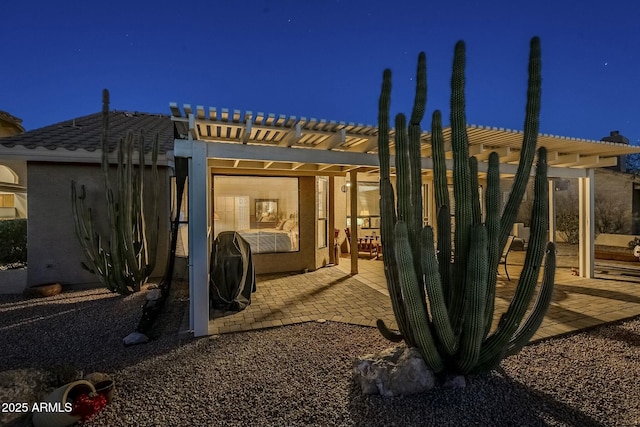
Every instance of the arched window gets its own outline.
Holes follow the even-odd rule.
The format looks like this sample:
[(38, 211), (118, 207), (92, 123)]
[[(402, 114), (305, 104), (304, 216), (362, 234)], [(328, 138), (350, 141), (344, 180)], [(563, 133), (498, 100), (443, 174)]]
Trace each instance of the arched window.
[(17, 184), (18, 182), (18, 175), (10, 168), (6, 166), (2, 165), (0, 165), (0, 182), (6, 183)]

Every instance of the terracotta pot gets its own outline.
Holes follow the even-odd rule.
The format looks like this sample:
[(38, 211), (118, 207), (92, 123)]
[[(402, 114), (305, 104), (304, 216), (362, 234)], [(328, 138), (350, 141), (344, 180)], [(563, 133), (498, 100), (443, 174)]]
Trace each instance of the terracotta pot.
[(42, 400), (46, 402), (58, 405), (58, 411), (54, 412), (49, 410), (40, 412), (34, 412), (32, 420), (34, 427), (67, 427), (79, 421), (82, 417), (72, 415), (65, 410), (70, 408), (64, 406), (68, 403), (72, 404), (76, 397), (84, 393), (88, 394), (96, 391), (93, 384), (84, 380), (78, 380), (65, 385), (55, 390)]
[(106, 380), (96, 383), (95, 386), (96, 392), (105, 396), (107, 400), (107, 404), (111, 404), (115, 390), (115, 382), (112, 380)]
[(46, 284), (42, 284), (29, 287), (25, 291), (26, 296), (33, 297), (46, 297), (53, 296), (59, 294), (62, 290), (61, 284), (57, 283), (48, 283)]

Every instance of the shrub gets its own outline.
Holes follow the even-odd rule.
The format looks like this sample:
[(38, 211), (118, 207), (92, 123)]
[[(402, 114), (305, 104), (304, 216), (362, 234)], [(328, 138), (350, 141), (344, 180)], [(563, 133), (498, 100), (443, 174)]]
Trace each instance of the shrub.
[(15, 219), (11, 220), (0, 220), (0, 264), (6, 264), (27, 261), (27, 219)]
[(566, 192), (560, 192), (556, 194), (556, 228), (559, 236), (566, 242), (570, 244), (579, 244), (579, 218), (578, 203), (579, 205), (578, 195), (572, 191), (568, 191)]
[(617, 198), (607, 193), (605, 194), (599, 194), (595, 201), (594, 212), (595, 210), (595, 225), (597, 233), (620, 234), (629, 234), (631, 230), (629, 219), (630, 212), (625, 209), (625, 205)]

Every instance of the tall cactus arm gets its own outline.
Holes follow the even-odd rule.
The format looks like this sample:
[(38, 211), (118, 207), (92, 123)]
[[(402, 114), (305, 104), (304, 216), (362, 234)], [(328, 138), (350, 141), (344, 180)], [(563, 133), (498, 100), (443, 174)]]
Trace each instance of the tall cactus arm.
[(432, 133), (432, 149), (434, 176), (434, 189), (437, 214), (437, 230), (438, 260), (441, 278), (447, 306), (451, 309), (452, 292), (451, 279), (451, 217), (444, 144), (441, 115), (440, 110), (435, 110), (432, 116), (431, 135)]
[(528, 182), (536, 150), (537, 139), (539, 130), (539, 119), (541, 100), (541, 52), (540, 41), (539, 37), (533, 37), (530, 42), (530, 51), (528, 69), (528, 84), (526, 108), (522, 147), (517, 171), (509, 197), (502, 216), (500, 242), (500, 248), (505, 245), (514, 223)]
[(478, 167), (478, 163), (477, 159), (472, 155), (469, 159), (470, 176), (471, 182), (471, 186), (472, 194), (471, 192), (472, 215), (472, 224), (475, 225), (482, 223), (482, 214), (481, 210), (479, 194)]
[(449, 308), (449, 313), (451, 314), (452, 301), (454, 298), (453, 293), (454, 289), (451, 285), (451, 220), (449, 208), (445, 205), (438, 210), (437, 217), (438, 234), (437, 251), (437, 256), (442, 286), (445, 298), (445, 303)]
[[(151, 156), (152, 163), (151, 167), (152, 185), (152, 193), (153, 201), (151, 204), (151, 212), (148, 217), (152, 222), (150, 226), (145, 228), (148, 234), (145, 246), (146, 252), (146, 271), (151, 274), (156, 264), (158, 244), (159, 226), (159, 189), (159, 182), (160, 182), (157, 162), (159, 151), (159, 135), (156, 134), (152, 145)], [(141, 217), (144, 219), (144, 215)]]
[[(408, 150), (410, 170), (410, 182), (411, 212), (407, 222), (409, 232), (410, 240), (414, 254), (418, 254), (420, 249), (420, 231), (423, 225), (423, 215), (421, 155), (421, 122), (424, 116), (426, 104), (427, 89), (426, 76), (426, 56), (424, 52), (420, 52), (418, 59), (418, 63), (416, 75), (416, 88), (413, 107), (408, 129), (409, 150)], [(415, 261), (419, 264), (419, 255)], [(421, 268), (417, 264), (415, 268)]]
[(396, 134), (395, 138), (396, 148), (395, 156), (396, 172), (397, 208), (397, 215), (399, 220), (408, 221), (411, 213), (411, 201), (410, 197), (411, 191), (411, 180), (409, 160), (409, 145), (406, 124), (406, 118), (404, 114), (400, 113), (396, 115), (395, 122)]
[[(137, 265), (136, 240), (134, 236), (134, 228), (137, 228), (135, 213), (136, 213), (134, 198), (141, 197), (138, 181), (133, 179), (134, 175), (133, 170), (133, 150), (134, 136), (132, 131), (128, 131), (126, 138), (121, 138), (119, 142), (118, 157), (118, 187), (119, 205), (120, 211), (119, 220), (122, 221), (122, 226), (115, 227), (113, 236), (117, 236), (114, 251), (115, 254), (122, 254), (115, 257), (120, 261), (121, 256), (124, 261), (116, 271), (120, 272)], [(137, 291), (135, 283), (136, 278), (132, 278), (127, 286), (131, 286), (133, 291)], [(133, 222), (134, 227), (126, 225)], [(136, 274), (129, 271), (129, 275)]]
[(465, 308), (465, 300), (462, 296), (466, 285), (466, 269), (470, 237), (470, 229), (472, 224), (471, 191), (471, 184), (468, 149), (468, 140), (466, 131), (465, 100), (464, 90), (465, 84), (464, 70), (465, 66), (465, 47), (464, 42), (460, 41), (455, 46), (453, 69), (451, 81), (451, 132), (453, 156), (453, 182), (455, 203), (454, 207), (455, 219), (454, 246), (454, 264), (451, 284), (455, 289), (454, 294), (461, 296), (451, 303), (451, 315), (456, 331), (461, 325), (462, 314)]
[(480, 224), (472, 227), (470, 249), (467, 271), (468, 278), (464, 296), (468, 302), (466, 306), (464, 322), (462, 326), (462, 335), (460, 339), (460, 349), (455, 364), (461, 373), (469, 373), (476, 364), (479, 358), (485, 327), (486, 285), (486, 279), (488, 266), (486, 262), (487, 256), (487, 233), (484, 225)]
[[(394, 247), (394, 226), (397, 219), (395, 208), (394, 194), (390, 179), (389, 120), (391, 85), (391, 71), (387, 69), (383, 73), (383, 82), (379, 100), (378, 123), (379, 128), (378, 139), (378, 148), (380, 167), (380, 189), (381, 237), (385, 252), (383, 259), (385, 275), (393, 311), (401, 334), (408, 346), (416, 346), (407, 317), (400, 288), (397, 268), (395, 264)], [(399, 337), (391, 333), (382, 320), (378, 320), (377, 324), (382, 336), (391, 337), (393, 342)]]
[(427, 226), (422, 229), (421, 236), (421, 260), (425, 286), (428, 297), (430, 310), (435, 332), (443, 346), (445, 352), (449, 355), (453, 355), (457, 352), (458, 344), (458, 340), (450, 323), (446, 304), (438, 267), (438, 262), (436, 258), (434, 236), (432, 227)]
[(534, 200), (531, 218), (531, 236), (523, 267), (514, 296), (506, 312), (502, 317), (494, 334), (488, 337), (483, 346), (481, 357), (483, 364), (487, 360), (492, 359), (496, 352), (502, 351), (517, 329), (526, 311), (536, 286), (544, 253), (546, 236), (548, 225), (548, 191), (546, 157), (546, 149), (542, 146), (538, 151), (538, 159), (534, 184)]
[(500, 223), (500, 188), (499, 165), (499, 158), (497, 152), (492, 152), (489, 156), (487, 178), (487, 186), (485, 194), (485, 223), (487, 230), (487, 237), (488, 247), (487, 254), (488, 258), (487, 285), (487, 302), (485, 314), (485, 321), (486, 323), (484, 335), (485, 338), (489, 334), (492, 324), (495, 301), (495, 295), (497, 280), (496, 270), (501, 256), (501, 248), (499, 245)]
[(95, 233), (91, 209), (86, 209), (84, 202), (86, 198), (86, 191), (84, 185), (80, 185), (80, 195), (78, 193), (75, 181), (71, 181), (71, 196), (75, 231), (84, 253), (88, 264), (82, 263), (87, 270), (98, 274), (103, 272), (105, 264), (104, 259), (104, 253), (101, 246), (100, 236)]
[(432, 114), (432, 121), (431, 130), (432, 138), (431, 142), (432, 146), (434, 185), (434, 191), (436, 206), (437, 210), (444, 206), (450, 206), (445, 155), (441, 113), (438, 109)]
[[(401, 334), (408, 346), (416, 346), (415, 342), (409, 321), (407, 317), (406, 311), (398, 276), (398, 269), (395, 260), (394, 238), (395, 212), (393, 208), (393, 190), (390, 181), (387, 179), (381, 182), (381, 235), (385, 252), (383, 259), (385, 276), (394, 314)], [(379, 330), (384, 337), (396, 343), (398, 337), (389, 330), (381, 319), (378, 319), (377, 324)]]
[(427, 365), (435, 372), (441, 372), (444, 368), (444, 363), (441, 356), (438, 352), (429, 325), (430, 323), (425, 300), (422, 298), (421, 287), (413, 267), (413, 258), (409, 241), (407, 228), (405, 221), (399, 220), (396, 224), (394, 233), (395, 239), (394, 245), (396, 262), (398, 266), (399, 280), (406, 306), (408, 318), (412, 325), (417, 345)]
[(415, 124), (419, 125), (424, 116), (425, 112), (427, 94), (426, 69), (426, 55), (424, 52), (420, 52), (418, 58), (418, 62), (416, 78), (416, 89), (414, 99), (414, 103), (410, 120), (410, 124)]
[(379, 97), (378, 120), (378, 155), (380, 166), (380, 173), (381, 181), (386, 180), (390, 180), (390, 169), (389, 130), (389, 119), (391, 88), (391, 70), (385, 69), (383, 73), (383, 80), (380, 97)]
[(517, 353), (522, 347), (528, 343), (540, 326), (551, 302), (553, 294), (556, 260), (556, 250), (554, 242), (548, 242), (546, 250), (545, 264), (540, 291), (533, 308), (527, 319), (518, 329), (509, 343), (506, 354), (511, 355)]

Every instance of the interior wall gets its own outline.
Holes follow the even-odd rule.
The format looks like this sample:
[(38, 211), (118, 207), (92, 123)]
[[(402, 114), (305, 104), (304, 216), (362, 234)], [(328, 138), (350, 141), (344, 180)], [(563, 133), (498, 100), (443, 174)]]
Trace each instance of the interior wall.
[(316, 269), (316, 234), (315, 183), (315, 177), (299, 177), (299, 234), (300, 238), (299, 250), (295, 252), (255, 254), (253, 258), (257, 274), (272, 273), (278, 272), (309, 271)]
[(251, 218), (255, 218), (255, 201), (258, 199), (274, 199), (278, 200), (278, 216), (282, 219), (287, 219), (292, 215), (298, 216), (298, 207), (295, 202), (297, 190), (297, 186), (290, 191), (287, 190), (291, 181), (297, 178), (281, 177), (270, 177), (263, 179), (259, 177), (235, 176), (231, 176), (229, 179), (219, 180), (214, 179), (214, 191), (213, 195), (215, 203), (215, 197), (234, 196), (248, 196), (250, 199), (249, 204), (250, 214)]
[[(216, 197), (227, 196), (250, 196), (251, 217), (255, 217), (255, 199), (278, 199), (278, 213), (287, 218), (293, 215), (298, 217), (299, 247), (298, 251), (275, 253), (260, 253), (252, 255), (257, 274), (300, 271), (312, 271), (329, 263), (329, 247), (318, 248), (317, 235), (318, 221), (316, 203), (316, 177), (312, 176), (292, 177), (271, 177), (259, 181), (259, 185), (256, 185), (256, 178), (262, 178), (258, 175), (231, 176), (229, 180), (215, 180), (215, 172), (213, 178), (214, 185), (212, 189), (213, 212), (216, 211), (215, 201)], [(297, 181), (296, 193), (298, 202), (295, 207), (295, 197), (283, 197), (283, 191), (282, 184), (292, 179)]]

